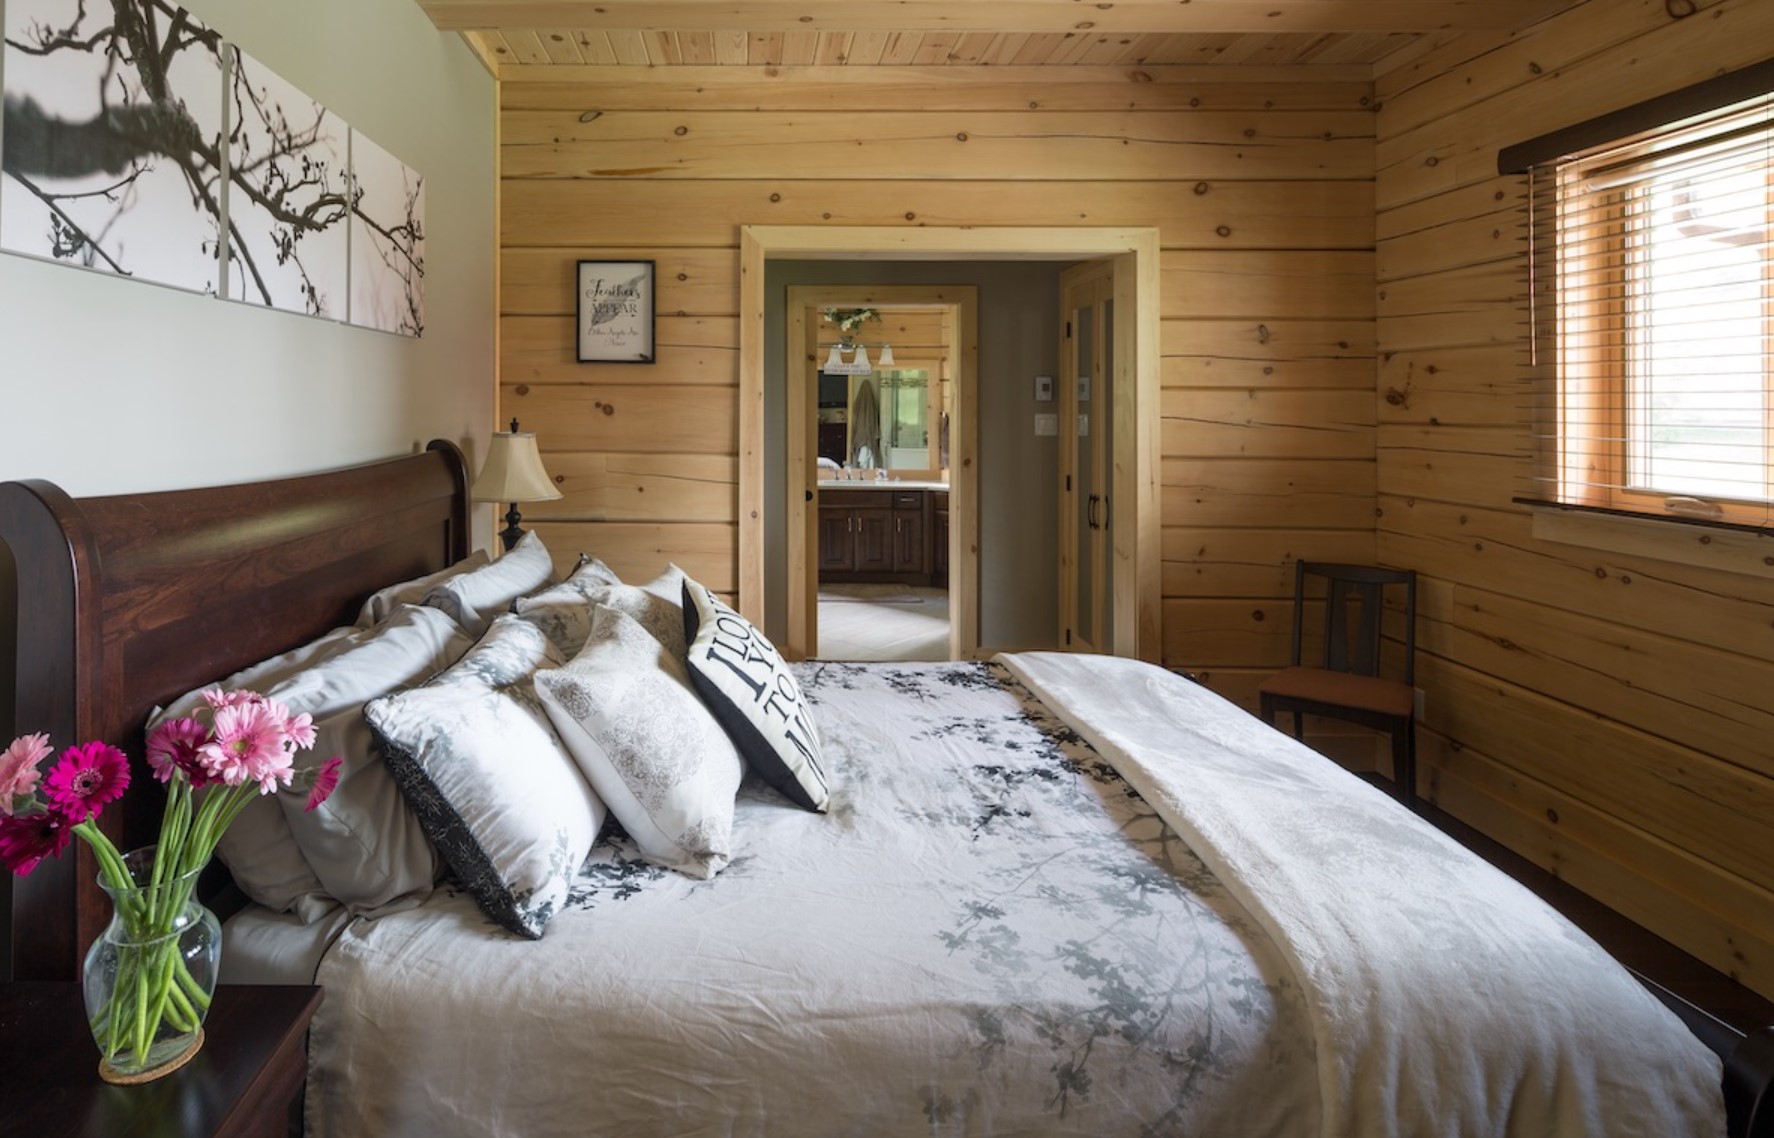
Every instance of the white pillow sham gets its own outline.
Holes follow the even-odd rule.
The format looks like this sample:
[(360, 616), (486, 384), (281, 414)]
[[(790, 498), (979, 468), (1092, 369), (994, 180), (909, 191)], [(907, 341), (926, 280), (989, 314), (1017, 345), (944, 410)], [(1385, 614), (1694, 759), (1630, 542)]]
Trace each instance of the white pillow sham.
[[(298, 912), (304, 921), (310, 923), (337, 907), (305, 860), (275, 798), (263, 796), (252, 799), (218, 841), (217, 853), (244, 894), (271, 910)], [(215, 688), (227, 691), (250, 690), (265, 694), (283, 681), (348, 647), (357, 630), (343, 626), (291, 651), (266, 660), (185, 694), (151, 716), (146, 729), (149, 733), (169, 719), (193, 717), (206, 705), (201, 693)], [(328, 756), (315, 757), (311, 751), (302, 756), (303, 766), (318, 762)]]
[(582, 651), (564, 667), (538, 671), (535, 686), (563, 742), (593, 788), (649, 860), (693, 877), (710, 878), (730, 861), (732, 820), (743, 764), (724, 732), (691, 690), (683, 664), (631, 617), (600, 605), (594, 611), (590, 638)]
[[(515, 601), (514, 612), (538, 626), (567, 658), (577, 655), (591, 636), (593, 610), (598, 604), (627, 614), (655, 637), (675, 659), (684, 659), (686, 645), (683, 611), (679, 600), (684, 574), (672, 565), (658, 578), (643, 587), (601, 580), (595, 575), (576, 573), (568, 581)], [(671, 597), (662, 594), (670, 589)]]
[(555, 582), (552, 558), (540, 538), (533, 531), (525, 534), (515, 547), (496, 560), (471, 571), (451, 578), (434, 587), (425, 595), (424, 604), (445, 612), (475, 640), (482, 636), (493, 619), (508, 612), (513, 601)]
[(432, 589), (450, 579), (475, 570), (490, 563), (486, 550), (477, 549), (467, 557), (437, 572), (385, 587), (370, 596), (364, 603), (355, 622), (355, 627), (368, 628), (384, 619), (401, 604), (421, 604)]
[(279, 804), (302, 855), (327, 892), (357, 915), (373, 916), (423, 901), (437, 878), (439, 862), (429, 840), (376, 751), (363, 710), (368, 701), (426, 681), (462, 657), (473, 643), (442, 610), (404, 604), (377, 626), (357, 633), (348, 647), (278, 685), (268, 695), (313, 718), (318, 739), (312, 753), (318, 761), (337, 754), (343, 758), (338, 785), (328, 800), (312, 812), (306, 811), (306, 794), (292, 787), (278, 795)]
[(559, 668), (564, 660), (538, 627), (509, 614), (494, 621), (485, 636), (463, 659), (423, 686), (374, 700), (364, 708), (387, 767), (444, 861), (489, 917), (511, 932), (535, 940), (566, 900), (574, 874), (592, 848), (607, 812), (562, 744), (530, 681), (540, 667)]

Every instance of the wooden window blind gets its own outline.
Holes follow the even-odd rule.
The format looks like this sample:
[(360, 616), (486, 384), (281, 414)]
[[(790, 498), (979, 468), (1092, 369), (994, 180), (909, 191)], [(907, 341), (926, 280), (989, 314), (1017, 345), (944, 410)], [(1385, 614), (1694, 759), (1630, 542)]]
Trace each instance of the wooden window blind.
[(1528, 167), (1530, 377), (1527, 419), (1535, 444), (1529, 485), (1519, 491), (1525, 500), (1774, 528), (1774, 94), (1762, 94)]

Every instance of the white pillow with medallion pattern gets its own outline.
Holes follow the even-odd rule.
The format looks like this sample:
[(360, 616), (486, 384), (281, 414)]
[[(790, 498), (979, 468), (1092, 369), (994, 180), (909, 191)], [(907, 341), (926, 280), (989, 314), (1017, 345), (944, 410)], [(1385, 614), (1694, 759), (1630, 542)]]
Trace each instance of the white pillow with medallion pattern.
[(532, 530), (498, 559), (471, 571), (453, 577), (434, 587), (425, 595), (423, 603), (446, 613), (473, 638), (479, 638), (495, 618), (508, 612), (514, 600), (556, 582), (552, 558), (540, 538)]
[(578, 654), (591, 635), (593, 609), (600, 605), (620, 611), (636, 620), (676, 658), (682, 660), (686, 649), (682, 608), (674, 598), (679, 594), (685, 576), (674, 566), (643, 587), (601, 580), (597, 576), (576, 574), (567, 581), (516, 601), (514, 612), (539, 626), (554, 644), (569, 658)]
[(827, 781), (822, 767), (820, 745), (809, 708), (790, 669), (766, 636), (701, 584), (686, 578), (683, 588), (683, 611), (688, 647), (687, 664), (693, 686), (749, 764), (771, 785), (802, 808), (824, 812), (828, 801)]
[(648, 860), (694, 877), (710, 878), (730, 861), (732, 818), (744, 764), (723, 731), (690, 688), (683, 661), (674, 657), (632, 617), (600, 605), (594, 609), (591, 634), (583, 650), (563, 668), (539, 670), (534, 683), (552, 721), (583, 774)]
[(498, 618), (463, 659), (425, 685), (371, 702), (364, 710), (389, 771), (445, 862), (490, 919), (513, 933), (535, 940), (566, 900), (571, 880), (601, 831), (607, 812), (562, 744), (530, 681), (539, 668), (561, 667), (564, 659), (536, 626), (510, 615)]

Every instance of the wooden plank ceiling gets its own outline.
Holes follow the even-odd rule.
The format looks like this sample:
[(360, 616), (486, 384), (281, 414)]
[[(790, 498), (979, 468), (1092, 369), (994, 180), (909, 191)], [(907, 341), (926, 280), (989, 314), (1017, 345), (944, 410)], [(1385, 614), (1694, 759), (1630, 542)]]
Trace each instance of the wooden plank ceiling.
[(518, 66), (983, 66), (1300, 65), (1370, 67), (1417, 43), (1465, 31), (1512, 32), (1546, 18), (1581, 0), (1182, 0), (799, 0), (417, 0), (438, 28), (460, 32), (496, 73)]

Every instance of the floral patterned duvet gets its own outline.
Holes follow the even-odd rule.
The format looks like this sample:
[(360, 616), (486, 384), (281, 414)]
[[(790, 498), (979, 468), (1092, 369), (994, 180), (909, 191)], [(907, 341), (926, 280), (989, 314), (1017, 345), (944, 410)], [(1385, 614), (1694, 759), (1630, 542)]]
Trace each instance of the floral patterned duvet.
[(1320, 1127), (1318, 1074), (1306, 1004), (1278, 950), (1200, 861), (1107, 763), (997, 664), (865, 665), (810, 663), (796, 668), (816, 711), (834, 795), (829, 815), (808, 814), (752, 778), (740, 790), (732, 863), (710, 882), (650, 867), (620, 834), (596, 847), (541, 942), (525, 942), (493, 926), (467, 897), (444, 889), (422, 908), (352, 925), (319, 971), (328, 994), (310, 1038), (309, 1131), (317, 1136), (543, 1135), (1315, 1135)]

